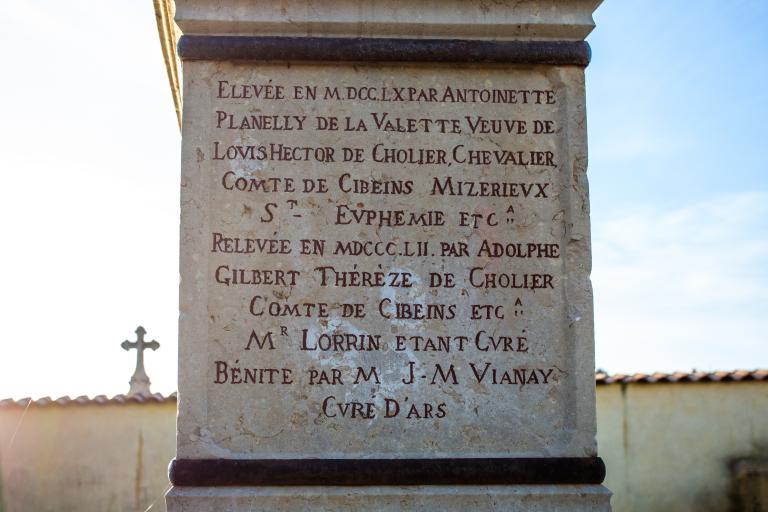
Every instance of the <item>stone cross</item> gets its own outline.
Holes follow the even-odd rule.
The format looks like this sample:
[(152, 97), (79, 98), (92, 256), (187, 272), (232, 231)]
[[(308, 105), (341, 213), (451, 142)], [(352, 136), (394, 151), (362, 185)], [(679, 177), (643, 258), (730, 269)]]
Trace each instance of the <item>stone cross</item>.
[(137, 350), (137, 359), (135, 371), (130, 381), (130, 386), (129, 395), (141, 394), (146, 395), (150, 394), (150, 380), (145, 371), (144, 364), (144, 358), (143, 353), (145, 349), (149, 348), (156, 351), (161, 345), (155, 340), (148, 342), (143, 341), (146, 331), (142, 326), (138, 326), (135, 332), (137, 336), (137, 341), (131, 342), (127, 340), (123, 341), (121, 345), (123, 349), (127, 351), (134, 348)]

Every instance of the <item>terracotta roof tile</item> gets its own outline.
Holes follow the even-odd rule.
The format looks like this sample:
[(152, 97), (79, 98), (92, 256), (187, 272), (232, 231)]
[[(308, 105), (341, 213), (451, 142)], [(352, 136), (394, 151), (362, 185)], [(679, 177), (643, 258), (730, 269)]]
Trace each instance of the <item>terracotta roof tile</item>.
[(168, 403), (177, 401), (175, 392), (166, 396), (159, 393), (148, 395), (129, 395), (119, 394), (109, 399), (106, 395), (99, 395), (92, 397), (82, 395), (75, 398), (64, 396), (54, 400), (49, 397), (45, 397), (35, 400), (28, 398), (23, 398), (18, 400), (10, 399), (4, 399), (0, 400), (0, 408), (7, 407), (26, 407), (28, 403), (39, 407), (74, 405), (87, 405), (91, 404), (102, 405), (117, 405), (133, 403)]
[(599, 385), (618, 383), (664, 383), (687, 382), (727, 382), (750, 381), (768, 381), (768, 370), (764, 369), (756, 370), (742, 370), (726, 371), (704, 372), (691, 372), (659, 373), (647, 374), (639, 373), (630, 375), (624, 374), (609, 375), (600, 371), (596, 376), (596, 383)]
[[(710, 372), (683, 372), (643, 374), (645, 373), (610, 375), (599, 370), (596, 374), (596, 385), (602, 385), (624, 383), (674, 383), (697, 382), (730, 382), (753, 381), (768, 381), (768, 369), (720, 371)], [(0, 399), (0, 408), (11, 407), (25, 407), (29, 404), (44, 407), (50, 406), (81, 405), (95, 404), (100, 405), (116, 405), (134, 403), (166, 403), (177, 402), (177, 392), (166, 395), (156, 393), (148, 395), (131, 395), (119, 394), (109, 398), (104, 394), (91, 397), (84, 395), (73, 398), (63, 396), (54, 400), (47, 396), (34, 400), (28, 397), (17, 400), (11, 399)]]

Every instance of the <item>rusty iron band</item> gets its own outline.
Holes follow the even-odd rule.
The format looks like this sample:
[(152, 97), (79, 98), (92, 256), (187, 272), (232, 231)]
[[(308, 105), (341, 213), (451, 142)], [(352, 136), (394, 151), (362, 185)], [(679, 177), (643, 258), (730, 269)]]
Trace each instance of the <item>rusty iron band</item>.
[(535, 64), (588, 66), (592, 53), (589, 46), (585, 41), (498, 41), (443, 39), (357, 38), (293, 37), (218, 36), (183, 35), (178, 44), (178, 56), (185, 61), (306, 61), (341, 62), (412, 62), (500, 64)]
[(312, 485), (335, 486), (452, 485), (534, 485), (557, 484), (601, 484), (605, 476), (605, 465), (599, 457), (581, 458), (443, 458), (421, 459), (258, 459), (254, 460), (212, 459), (174, 459), (169, 466), (170, 481), (175, 486), (307, 486)]

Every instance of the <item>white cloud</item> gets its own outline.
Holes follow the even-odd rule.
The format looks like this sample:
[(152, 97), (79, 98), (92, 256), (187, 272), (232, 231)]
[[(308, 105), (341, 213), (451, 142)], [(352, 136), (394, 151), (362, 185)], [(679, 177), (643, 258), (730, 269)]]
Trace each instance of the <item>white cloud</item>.
[(611, 372), (660, 371), (699, 369), (768, 367), (768, 235), (768, 193), (756, 192), (719, 197), (664, 212), (649, 206), (618, 219), (593, 223), (593, 281), (595, 292), (597, 365)]

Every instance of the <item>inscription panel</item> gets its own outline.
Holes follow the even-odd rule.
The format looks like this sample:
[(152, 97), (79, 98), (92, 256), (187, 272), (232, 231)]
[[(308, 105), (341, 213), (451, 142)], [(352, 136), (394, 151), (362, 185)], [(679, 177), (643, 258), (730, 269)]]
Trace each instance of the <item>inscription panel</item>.
[(434, 457), (590, 456), (595, 454), (592, 313), (582, 69), (577, 67), (457, 67), (265, 65), (189, 62), (185, 63), (185, 128), (183, 149), (180, 356), (179, 458)]

